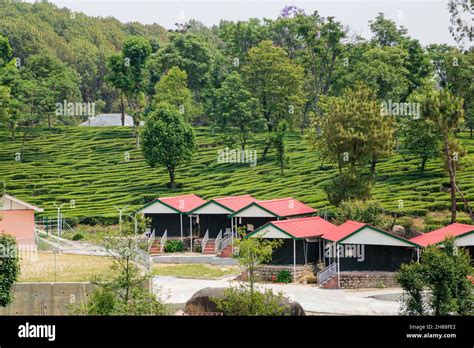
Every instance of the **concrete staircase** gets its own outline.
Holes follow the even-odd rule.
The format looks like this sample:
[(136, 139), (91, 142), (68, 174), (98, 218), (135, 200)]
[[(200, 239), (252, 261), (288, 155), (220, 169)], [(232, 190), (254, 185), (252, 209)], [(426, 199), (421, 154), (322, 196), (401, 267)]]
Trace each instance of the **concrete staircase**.
[(157, 240), (155, 240), (151, 246), (149, 252), (150, 256), (155, 256), (161, 254), (161, 246), (159, 241)]
[(215, 254), (215, 240), (213, 239), (209, 239), (206, 244), (204, 249), (202, 250), (202, 254), (210, 255), (211, 254)]

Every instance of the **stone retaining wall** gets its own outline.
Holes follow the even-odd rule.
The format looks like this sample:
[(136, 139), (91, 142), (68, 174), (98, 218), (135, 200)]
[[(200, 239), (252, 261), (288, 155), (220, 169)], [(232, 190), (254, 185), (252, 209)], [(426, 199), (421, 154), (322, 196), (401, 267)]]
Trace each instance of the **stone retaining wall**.
[[(273, 278), (277, 276), (280, 271), (286, 270), (290, 272), (293, 276), (293, 265), (267, 265), (262, 267), (255, 272), (258, 279), (265, 281), (272, 281)], [(300, 265), (296, 266), (296, 281), (303, 276), (308, 273), (314, 273), (315, 266), (311, 264), (309, 265)]]
[(341, 288), (349, 289), (372, 288), (387, 288), (400, 287), (395, 278), (395, 272), (340, 272), (340, 284)]

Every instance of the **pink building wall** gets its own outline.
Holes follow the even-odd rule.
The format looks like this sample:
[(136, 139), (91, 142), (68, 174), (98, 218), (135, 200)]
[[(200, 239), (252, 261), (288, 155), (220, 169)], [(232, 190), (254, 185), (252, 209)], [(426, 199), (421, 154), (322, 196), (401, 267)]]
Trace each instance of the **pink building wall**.
[(34, 229), (35, 225), (34, 220), (34, 210), (6, 210), (4, 211), (0, 211), (0, 233), (10, 234), (16, 238), (18, 245), (35, 245), (34, 233)]

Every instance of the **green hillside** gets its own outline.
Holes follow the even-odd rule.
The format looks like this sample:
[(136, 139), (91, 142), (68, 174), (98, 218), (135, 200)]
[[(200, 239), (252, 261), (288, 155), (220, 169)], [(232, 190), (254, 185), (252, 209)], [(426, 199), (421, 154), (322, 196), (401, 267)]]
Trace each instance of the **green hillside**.
[[(15, 154), (21, 149), (21, 139), (12, 142), (6, 133), (0, 133), (0, 181), (5, 181), (9, 193), (46, 209), (45, 215), (54, 216), (54, 202), (75, 200), (75, 209), (65, 205), (64, 213), (65, 217), (116, 217), (115, 205), (122, 206), (129, 203), (133, 209), (158, 196), (193, 192), (205, 198), (228, 195), (251, 194), (260, 199), (292, 196), (305, 202), (322, 212), (329, 208), (322, 186), (335, 174), (335, 169), (323, 169), (316, 153), (308, 150), (305, 142), (298, 133), (288, 137), (288, 152), (290, 156), (290, 166), (282, 177), (274, 161), (274, 152), (264, 162), (260, 162), (253, 168), (246, 164), (221, 164), (217, 162), (217, 151), (223, 147), (216, 144), (218, 138), (207, 128), (196, 128), (199, 150), (193, 162), (179, 170), (177, 180), (180, 187), (173, 192), (165, 186), (169, 178), (163, 169), (150, 169), (144, 161), (140, 151), (135, 148), (130, 129), (116, 128), (91, 128), (71, 127), (55, 129), (53, 132), (42, 130), (26, 142), (23, 163), (15, 162)], [(411, 215), (423, 215), (429, 211), (449, 209), (449, 194), (443, 190), (443, 186), (448, 184), (440, 162), (429, 162), (425, 176), (418, 175), (416, 161), (408, 160), (398, 154), (378, 165), (376, 186), (373, 191), (374, 198), (380, 200), (384, 208), (391, 211), (399, 211)], [(470, 200), (474, 201), (474, 140), (462, 133), (462, 141), (470, 153), (465, 160), (465, 169), (458, 175), (458, 182)], [(397, 208), (403, 199), (403, 209)], [(127, 162), (127, 152), (131, 158)]]

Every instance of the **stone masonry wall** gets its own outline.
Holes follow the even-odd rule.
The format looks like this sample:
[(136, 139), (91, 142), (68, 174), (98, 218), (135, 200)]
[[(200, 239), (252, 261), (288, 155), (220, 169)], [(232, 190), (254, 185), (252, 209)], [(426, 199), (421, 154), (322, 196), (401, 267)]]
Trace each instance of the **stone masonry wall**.
[(395, 273), (391, 272), (340, 272), (340, 284), (341, 288), (349, 289), (370, 288), (391, 288), (400, 286), (397, 282), (395, 278)]

